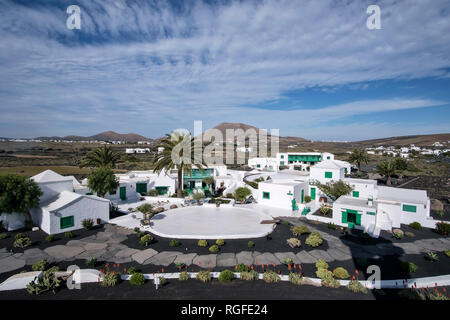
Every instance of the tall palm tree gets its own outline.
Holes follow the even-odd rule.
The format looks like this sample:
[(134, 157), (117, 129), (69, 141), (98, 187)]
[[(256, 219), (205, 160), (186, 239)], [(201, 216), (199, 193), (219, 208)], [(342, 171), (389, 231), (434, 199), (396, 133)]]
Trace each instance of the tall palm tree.
[(392, 161), (385, 161), (376, 166), (376, 172), (386, 177), (386, 183), (387, 185), (391, 185), (391, 176), (395, 174), (396, 170), (395, 163)]
[(367, 153), (364, 149), (354, 149), (351, 154), (349, 158), (349, 161), (357, 164), (358, 170), (360, 173), (361, 169), (361, 163), (363, 163), (363, 162), (367, 164), (369, 160), (369, 157)]
[[(155, 148), (163, 148), (155, 157), (153, 163), (155, 172), (159, 174), (163, 171), (169, 171), (173, 169), (177, 169), (178, 184), (177, 193), (177, 197), (183, 198), (183, 172), (191, 174), (192, 167), (194, 166), (203, 171), (206, 165), (202, 157), (201, 163), (194, 163), (194, 138), (191, 138), (190, 134), (185, 134), (177, 132), (173, 132), (172, 134), (166, 134), (166, 136)], [(187, 148), (189, 150), (188, 154), (184, 155), (184, 150), (182, 150)], [(173, 155), (177, 156), (179, 159), (174, 159)]]
[(91, 151), (87, 154), (80, 167), (108, 167), (113, 168), (118, 160), (119, 160), (120, 156), (119, 154), (112, 151), (111, 147), (104, 146)]

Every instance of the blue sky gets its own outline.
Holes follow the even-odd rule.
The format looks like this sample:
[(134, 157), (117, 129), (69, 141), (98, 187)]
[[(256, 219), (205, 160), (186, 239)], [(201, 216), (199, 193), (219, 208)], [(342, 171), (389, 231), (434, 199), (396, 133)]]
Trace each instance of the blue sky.
[[(448, 0), (384, 1), (281, 0), (277, 1), (42, 1), (16, 1), (2, 0), (0, 4), (0, 137), (33, 137), (47, 135), (89, 135), (108, 130), (124, 133), (132, 132), (155, 138), (178, 128), (193, 129), (194, 120), (202, 120), (204, 130), (224, 121), (245, 123), (267, 129), (279, 129), (282, 136), (297, 136), (315, 140), (334, 140), (345, 141), (404, 135), (450, 132), (450, 4)], [(81, 9), (81, 30), (66, 29), (66, 7), (76, 3)], [(367, 6), (377, 4), (381, 9), (381, 30), (367, 30)]]

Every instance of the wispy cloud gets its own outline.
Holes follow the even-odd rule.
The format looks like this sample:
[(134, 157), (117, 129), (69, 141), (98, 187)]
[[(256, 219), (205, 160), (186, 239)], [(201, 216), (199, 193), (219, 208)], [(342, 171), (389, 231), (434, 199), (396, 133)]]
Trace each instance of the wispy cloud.
[[(0, 135), (23, 134), (17, 123), (27, 126), (29, 134), (92, 134), (101, 129), (115, 129), (119, 131), (134, 131), (151, 136), (159, 136), (175, 127), (190, 126), (195, 118), (214, 124), (225, 119), (232, 121), (247, 121), (259, 126), (270, 124), (287, 127), (291, 133), (304, 127), (297, 119), (320, 123), (327, 120), (343, 120), (353, 115), (393, 110), (428, 107), (449, 102), (425, 97), (403, 97), (375, 100), (356, 100), (352, 102), (318, 109), (311, 105), (297, 104), (291, 109), (274, 111), (248, 107), (271, 101), (276, 106), (286, 92), (314, 88), (328, 90), (348, 84), (358, 90), (364, 90), (370, 81), (392, 79), (403, 80), (427, 77), (447, 78), (450, 65), (450, 26), (448, 0), (423, 1), (377, 1), (382, 9), (382, 30), (370, 31), (365, 27), (367, 1), (350, 1), (344, 5), (331, 1), (227, 1), (211, 4), (195, 1), (172, 6), (166, 1), (94, 1), (82, 0), (77, 2), (82, 10), (82, 30), (68, 30), (65, 25), (67, 1), (57, 5), (35, 2), (28, 7), (6, 0), (0, 14), (0, 101)], [(48, 127), (48, 120), (58, 127)]]

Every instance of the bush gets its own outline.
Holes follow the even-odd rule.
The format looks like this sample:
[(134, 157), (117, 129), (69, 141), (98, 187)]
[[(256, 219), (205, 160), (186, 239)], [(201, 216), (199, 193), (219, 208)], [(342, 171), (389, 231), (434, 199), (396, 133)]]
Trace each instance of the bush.
[(351, 280), (347, 287), (348, 289), (349, 290), (355, 293), (361, 293), (366, 294), (368, 293), (368, 289), (363, 286), (360, 281)]
[(26, 287), (28, 293), (31, 294), (39, 295), (39, 294), (47, 291), (51, 291), (56, 294), (56, 289), (60, 286), (61, 280), (56, 277), (55, 273), (56, 272), (52, 270), (48, 270), (44, 272), (43, 273), (42, 278), (35, 277), (34, 280), (27, 284)]
[(200, 247), (204, 247), (208, 246), (208, 244), (207, 240), (199, 240), (198, 242), (198, 246)]
[(303, 278), (300, 274), (294, 273), (291, 272), (289, 275), (289, 281), (294, 284), (298, 285), (302, 284), (303, 280)]
[(319, 210), (320, 214), (322, 214), (324, 216), (331, 216), (333, 212), (333, 209), (327, 206), (323, 205), (322, 205), (320, 209)]
[(287, 240), (286, 239), (287, 244), (291, 247), (293, 248), (298, 247), (302, 246), (301, 245), (301, 241), (299, 239), (295, 238), (291, 238)]
[(0, 236), (0, 240), (3, 239), (7, 238), (8, 236), (8, 234), (6, 233), (1, 233)]
[(426, 298), (424, 294), (415, 289), (407, 288), (409, 289), (404, 289), (398, 292), (399, 297), (403, 299), (410, 300), (426, 300)]
[(20, 238), (25, 238), (25, 235), (22, 233), (17, 233), (15, 236), (15, 240), (22, 239)]
[(148, 191), (147, 194), (149, 196), (157, 196), (159, 195), (157, 190), (156, 189), (152, 189)]
[(219, 246), (215, 245), (212, 245), (209, 249), (209, 250), (211, 253), (215, 253), (219, 252)]
[(267, 283), (276, 283), (280, 281), (280, 277), (273, 271), (265, 271), (263, 275), (263, 280)]
[(311, 200), (312, 200), (310, 196), (308, 196), (308, 195), (304, 197), (304, 202), (307, 203), (311, 202)]
[(101, 286), (106, 287), (112, 287), (114, 286), (118, 283), (119, 279), (119, 275), (113, 272), (108, 272), (110, 273), (105, 274), (101, 284)]
[(333, 270), (333, 276), (338, 279), (344, 279), (344, 280), (349, 278), (350, 276), (346, 269), (342, 267), (338, 267)]
[(184, 271), (180, 273), (179, 277), (179, 281), (185, 281), (189, 279), (189, 276), (187, 271)]
[(143, 204), (137, 207), (137, 210), (145, 214), (147, 214), (152, 213), (153, 209), (153, 206), (151, 204), (147, 203), (146, 203), (144, 204)]
[(251, 190), (245, 187), (240, 187), (236, 189), (234, 195), (236, 200), (241, 201), (247, 200), (246, 199), (247, 197), (251, 195)]
[(408, 225), (410, 226), (410, 227), (416, 230), (421, 230), (423, 229), (422, 225), (418, 222), (414, 222)]
[(293, 265), (294, 261), (293, 263), (293, 259), (288, 257), (289, 258), (284, 259), (284, 264), (289, 265)]
[(324, 269), (318, 269), (316, 272), (317, 276), (322, 280), (321, 282), (323, 286), (334, 288), (338, 288), (340, 285), (339, 281), (333, 277), (333, 273), (331, 271)]
[(54, 240), (54, 236), (53, 235), (49, 235), (45, 238), (46, 242), (52, 242)]
[(301, 225), (299, 226), (292, 226), (291, 229), (290, 229), (294, 236), (301, 236), (299, 235), (310, 233), (310, 231), (308, 227)]
[(139, 227), (136, 227), (132, 230), (135, 230), (133, 231), (137, 233), (140, 232), (140, 228)]
[(317, 269), (328, 269), (329, 266), (327, 262), (321, 259), (317, 260), (315, 265)]
[(397, 239), (402, 239), (404, 235), (404, 232), (402, 230), (398, 229), (394, 229), (392, 233), (392, 236)]
[(436, 225), (436, 230), (439, 234), (444, 235), (449, 235), (450, 233), (450, 224), (445, 222), (438, 222)]
[(336, 224), (329, 222), (331, 223), (328, 223), (327, 227), (330, 229), (336, 230), (338, 227)]
[(251, 248), (255, 246), (254, 242), (252, 241), (248, 241), (248, 248)]
[(27, 247), (33, 244), (30, 238), (25, 236), (17, 238), (17, 235), (19, 235), (18, 233), (16, 236), (16, 239), (13, 244), (14, 247), (23, 248)]
[(95, 257), (91, 257), (87, 259), (86, 260), (86, 265), (90, 267), (95, 267), (97, 263), (97, 259)]
[(233, 199), (234, 199), (234, 197), (232, 193), (227, 193), (226, 196), (226, 198)]
[(222, 239), (217, 239), (216, 241), (216, 245), (221, 246), (225, 244), (225, 241)]
[(305, 241), (306, 244), (313, 247), (317, 247), (321, 245), (323, 242), (323, 240), (319, 232), (312, 232), (307, 238)]
[(444, 252), (447, 257), (450, 257), (450, 250), (447, 250)]
[(145, 234), (147, 235), (143, 235), (140, 239), (140, 244), (145, 246), (149, 246), (147, 245), (149, 244), (153, 241), (153, 237), (149, 234)]
[(84, 229), (88, 230), (92, 229), (93, 225), (94, 225), (94, 221), (93, 220), (89, 218), (90, 219), (83, 219), (82, 221), (82, 225)]
[(249, 267), (246, 265), (242, 263), (238, 264), (236, 267), (236, 271), (239, 272), (247, 272), (249, 271)]
[(206, 283), (211, 281), (211, 276), (209, 271), (199, 271), (196, 277), (196, 279), (200, 280), (201, 282)]
[(127, 274), (131, 275), (137, 272), (137, 269), (136, 268), (132, 266), (133, 267), (128, 268), (127, 270)]
[(240, 279), (246, 281), (250, 281), (257, 280), (259, 276), (257, 272), (255, 270), (252, 270), (248, 271), (240, 272)]
[(234, 273), (232, 271), (228, 270), (223, 270), (219, 275), (219, 281), (225, 283), (227, 282), (231, 282), (234, 278)]
[(176, 247), (181, 245), (181, 244), (178, 240), (174, 239), (170, 241), (169, 244), (170, 247)]
[(138, 272), (136, 272), (132, 274), (129, 280), (129, 282), (131, 285), (135, 285), (139, 286), (144, 284), (145, 282), (145, 278), (143, 274)]
[(318, 268), (315, 273), (318, 278), (323, 279), (327, 277), (333, 277), (333, 276), (332, 272), (327, 269), (323, 268)]
[(69, 231), (67, 232), (65, 232), (64, 235), (66, 238), (73, 238), (74, 236), (73, 232)]
[(434, 262), (439, 261), (439, 258), (437, 254), (433, 252), (427, 252), (425, 256), (425, 259), (429, 261)]
[(50, 265), (48, 261), (44, 259), (37, 262), (32, 265), (32, 270), (35, 271), (44, 271), (48, 269)]
[(401, 262), (400, 265), (401, 270), (408, 273), (413, 273), (417, 271), (418, 270), (418, 266), (415, 264), (411, 262)]

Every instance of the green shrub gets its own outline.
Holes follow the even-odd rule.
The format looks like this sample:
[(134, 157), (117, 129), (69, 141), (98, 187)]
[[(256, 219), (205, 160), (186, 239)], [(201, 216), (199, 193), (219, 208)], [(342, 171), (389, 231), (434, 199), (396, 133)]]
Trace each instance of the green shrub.
[(418, 222), (414, 222), (408, 225), (410, 226), (410, 227), (416, 230), (421, 230), (423, 229), (422, 225)]
[(219, 246), (215, 245), (213, 245), (209, 248), (209, 252), (214, 253), (220, 252), (219, 251)]
[(255, 270), (251, 270), (246, 272), (245, 271), (240, 273), (240, 279), (246, 281), (250, 281), (257, 280), (259, 276), (258, 274)]
[(65, 232), (64, 235), (66, 238), (73, 238), (74, 236), (73, 232), (69, 231), (67, 232)]
[(167, 283), (167, 279), (163, 277), (159, 277), (158, 279), (159, 281), (159, 285), (163, 286), (164, 285)]
[(273, 271), (265, 271), (263, 275), (263, 280), (267, 283), (276, 283), (280, 281), (280, 277)]
[(199, 280), (204, 283), (210, 282), (211, 280), (211, 276), (209, 271), (199, 271), (196, 277)]
[(311, 196), (307, 195), (304, 197), (304, 202), (307, 203), (311, 202), (312, 198), (311, 200)]
[(147, 194), (149, 196), (158, 196), (158, 191), (156, 189), (152, 189), (148, 191)]
[(199, 240), (198, 242), (198, 246), (200, 247), (204, 247), (208, 246), (208, 244), (207, 240)]
[(328, 269), (329, 266), (328, 263), (321, 259), (317, 260), (315, 265), (317, 269)]
[(46, 242), (50, 242), (54, 241), (54, 236), (53, 235), (49, 235), (45, 238)]
[(450, 250), (447, 250), (444, 252), (447, 257), (450, 257)]
[(232, 271), (228, 270), (223, 270), (219, 275), (219, 281), (224, 283), (232, 281), (234, 277), (234, 273)]
[(296, 236), (301, 236), (299, 235), (310, 233), (310, 231), (308, 227), (301, 225), (299, 226), (292, 226), (290, 229), (293, 235)]
[(179, 281), (185, 281), (189, 279), (189, 276), (187, 271), (184, 271), (180, 273), (179, 277)]
[(324, 279), (328, 277), (333, 277), (333, 273), (330, 271), (324, 268), (318, 268), (315, 273), (316, 273), (316, 276), (321, 279)]
[(428, 294), (428, 299), (431, 300), (450, 300), (450, 298), (448, 297), (444, 294), (437, 292), (432, 292)]
[(43, 272), (42, 277), (43, 278), (35, 277), (34, 280), (27, 284), (26, 287), (28, 293), (38, 295), (42, 293), (47, 291), (51, 291), (55, 294), (58, 287), (59, 287), (62, 280), (58, 279), (56, 276), (54, 271), (46, 270), (48, 271)]
[(32, 270), (35, 271), (44, 271), (48, 269), (50, 265), (48, 261), (44, 259), (37, 262), (32, 265)]
[(86, 265), (90, 267), (95, 267), (97, 263), (97, 259), (95, 257), (91, 257), (87, 259), (86, 260)]
[(178, 240), (174, 239), (170, 241), (169, 244), (170, 247), (176, 247), (181, 245), (181, 244)]
[(404, 235), (404, 232), (401, 230), (397, 229), (392, 232), (392, 236), (397, 239), (402, 239)]
[(120, 279), (120, 278), (117, 273), (110, 272), (106, 274), (105, 274), (102, 281), (101, 286), (106, 287), (112, 287), (116, 285)]
[(413, 273), (417, 271), (418, 270), (418, 266), (415, 264), (411, 262), (401, 262), (400, 265), (401, 270), (408, 273)]
[(84, 229), (88, 230), (92, 229), (93, 225), (94, 225), (94, 221), (92, 219), (88, 218), (89, 219), (83, 219), (82, 221), (82, 225)]
[(23, 248), (27, 247), (33, 244), (30, 238), (28, 237), (22, 236), (24, 237), (17, 238), (17, 234), (16, 237), (16, 239), (13, 244), (14, 247)]
[(140, 244), (145, 246), (149, 246), (147, 245), (149, 244), (153, 241), (153, 237), (149, 234), (145, 234), (147, 235), (143, 235), (140, 239)]
[(348, 272), (345, 268), (342, 267), (338, 267), (333, 270), (333, 276), (338, 279), (348, 279), (350, 276)]
[(317, 276), (322, 280), (321, 282), (323, 286), (334, 288), (338, 288), (340, 285), (339, 281), (333, 277), (333, 273), (331, 271), (321, 268), (323, 269), (318, 269), (316, 272)]
[(137, 272), (136, 268), (132, 266), (131, 267), (127, 269), (127, 274), (131, 275)]
[(450, 233), (450, 224), (445, 222), (439, 222), (437, 223), (436, 224), (436, 230), (439, 234), (444, 235), (449, 235)]
[(331, 223), (328, 223), (327, 227), (330, 229), (335, 230), (339, 227), (335, 224), (330, 222)]
[(236, 270), (238, 272), (247, 272), (249, 271), (249, 267), (246, 265), (242, 263), (241, 263), (237, 265)]
[(147, 203), (143, 204), (137, 207), (137, 210), (143, 213), (144, 214), (148, 214), (152, 213), (153, 209), (153, 206), (151, 205), (152, 204)]
[(15, 240), (22, 239), (20, 238), (25, 238), (25, 235), (22, 233), (17, 233), (15, 236)]
[(216, 245), (221, 246), (225, 244), (225, 241), (222, 239), (217, 239), (216, 241)]
[(8, 236), (8, 234), (6, 233), (1, 233), (0, 236), (0, 240), (3, 239), (7, 238)]
[(294, 273), (290, 272), (292, 273), (289, 273), (289, 281), (294, 284), (298, 285), (302, 284), (303, 280), (303, 278), (300, 274)]
[(432, 252), (427, 252), (425, 256), (425, 258), (429, 261), (430, 261), (434, 262), (439, 261), (439, 257), (436, 253)]
[(361, 293), (366, 294), (368, 293), (368, 289), (363, 286), (360, 281), (355, 280), (351, 280), (347, 287), (348, 289), (349, 290), (355, 293)]
[(290, 238), (286, 240), (287, 244), (292, 248), (300, 247), (301, 245), (301, 241), (299, 239), (295, 238)]
[(144, 284), (145, 282), (145, 278), (143, 274), (138, 272), (136, 272), (132, 274), (129, 280), (129, 281), (131, 285), (135, 285), (139, 286)]
[(319, 232), (312, 232), (307, 238), (305, 241), (306, 244), (312, 247), (316, 247), (320, 246), (323, 242), (323, 240)]
[(289, 265), (293, 265), (294, 261), (293, 263), (293, 259), (288, 257), (289, 258), (284, 259), (284, 264)]
[(137, 233), (140, 232), (140, 228), (139, 227), (136, 227), (132, 230), (135, 230), (133, 231)]
[(404, 289), (398, 292), (399, 297), (403, 299), (410, 300), (426, 300), (426, 298), (424, 294), (415, 289), (407, 288), (409, 289)]
[(248, 248), (251, 248), (255, 246), (254, 242), (252, 241), (248, 241)]

